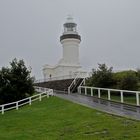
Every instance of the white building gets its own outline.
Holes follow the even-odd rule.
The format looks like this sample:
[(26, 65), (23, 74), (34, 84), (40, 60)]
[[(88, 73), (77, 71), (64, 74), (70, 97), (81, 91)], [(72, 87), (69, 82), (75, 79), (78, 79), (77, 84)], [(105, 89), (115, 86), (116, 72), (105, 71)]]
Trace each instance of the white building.
[(79, 58), (79, 45), (81, 41), (81, 37), (78, 33), (76, 28), (77, 26), (77, 25), (74, 21), (73, 23), (73, 18), (69, 16), (67, 19), (66, 23), (64, 23), (64, 31), (62, 35), (61, 37), (60, 35), (60, 41), (62, 45), (63, 49), (63, 55), (62, 59), (58, 62), (58, 64), (54, 66), (46, 65), (43, 67), (43, 71), (44, 79), (54, 79), (58, 77), (60, 78), (58, 79), (64, 79), (64, 78), (68, 79), (72, 78), (78, 74), (80, 73), (82, 79), (83, 76), (84, 78), (85, 72), (82, 72), (80, 63)]

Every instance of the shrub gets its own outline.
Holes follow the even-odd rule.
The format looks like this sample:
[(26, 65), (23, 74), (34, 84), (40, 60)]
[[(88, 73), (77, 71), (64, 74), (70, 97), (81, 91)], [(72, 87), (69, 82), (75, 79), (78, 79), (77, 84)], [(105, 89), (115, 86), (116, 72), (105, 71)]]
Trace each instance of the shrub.
[(113, 75), (115, 82), (116, 80), (116, 84), (115, 87), (119, 89), (128, 90), (138, 90), (138, 78), (135, 71), (130, 70), (128, 71), (123, 71), (114, 73), (114, 77)]
[(137, 69), (136, 75), (137, 75), (139, 82), (140, 80), (140, 69)]
[(31, 71), (27, 69), (25, 65), (23, 60), (16, 61), (18, 60), (16, 59), (14, 59), (10, 64), (11, 67), (10, 68), (6, 67), (7, 68), (3, 67), (0, 71), (0, 103), (4, 103), (16, 101), (31, 95), (34, 93), (33, 82), (33, 78), (31, 77), (30, 76)]
[(113, 69), (112, 67), (108, 68), (105, 64), (98, 64), (98, 68), (97, 69), (93, 69), (92, 71), (92, 75), (89, 79), (88, 78), (86, 82), (88, 86), (93, 86), (107, 88), (111, 87), (114, 83), (112, 69)]

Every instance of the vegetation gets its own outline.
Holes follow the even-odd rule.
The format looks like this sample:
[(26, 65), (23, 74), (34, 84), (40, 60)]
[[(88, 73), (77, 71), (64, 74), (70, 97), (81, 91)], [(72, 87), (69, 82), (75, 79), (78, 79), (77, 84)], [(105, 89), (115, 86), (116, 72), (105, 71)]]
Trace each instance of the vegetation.
[(25, 106), (21, 109), (17, 110), (13, 110), (5, 113), (4, 115), (0, 115), (0, 139), (5, 140), (30, 140), (34, 139), (39, 140), (55, 140), (59, 139), (70, 140), (68, 139), (75, 140), (113, 140), (139, 140), (140, 136), (140, 122), (108, 114), (95, 110), (76, 104), (60, 99), (56, 97), (52, 97), (48, 99), (45, 97), (41, 103), (36, 102), (31, 106)]
[(23, 60), (16, 61), (18, 60), (16, 59), (14, 59), (10, 64), (11, 67), (10, 68), (6, 67), (2, 67), (2, 69), (0, 71), (0, 104), (7, 103), (19, 100), (31, 95), (34, 93), (33, 82), (33, 78), (30, 77), (30, 75), (31, 71), (27, 69), (25, 65)]
[(105, 64), (98, 64), (98, 69), (92, 69), (92, 74), (91, 79), (90, 77), (87, 81), (87, 85), (91, 86), (100, 87), (104, 88), (112, 86), (114, 83), (113, 75), (112, 71), (112, 67), (108, 68)]
[(140, 69), (137, 69), (136, 75), (137, 75), (139, 82), (140, 80)]
[(138, 90), (138, 78), (136, 72), (131, 70), (127, 70), (129, 71), (123, 71), (114, 73), (114, 79), (116, 83), (116, 88), (121, 89), (127, 90), (125, 89), (130, 90)]
[(93, 69), (92, 71), (92, 75), (88, 80), (87, 78), (86, 85), (89, 86), (103, 87), (108, 88), (113, 88), (127, 90), (137, 90), (139, 89), (140, 77), (140, 70), (134, 71), (131, 70), (118, 72), (113, 72), (112, 69), (113, 69), (112, 67), (108, 68), (105, 64), (99, 64), (98, 69)]

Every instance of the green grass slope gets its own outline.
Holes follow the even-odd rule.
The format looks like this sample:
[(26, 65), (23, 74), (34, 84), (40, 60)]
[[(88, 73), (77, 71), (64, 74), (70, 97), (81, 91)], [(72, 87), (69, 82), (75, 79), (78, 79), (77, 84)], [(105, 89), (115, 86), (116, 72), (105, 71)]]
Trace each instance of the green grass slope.
[(41, 102), (36, 102), (31, 106), (25, 106), (17, 111), (13, 110), (5, 113), (4, 115), (0, 115), (0, 140), (140, 140), (140, 122), (107, 114), (76, 104), (60, 99), (56, 97), (52, 97), (48, 99), (46, 98)]

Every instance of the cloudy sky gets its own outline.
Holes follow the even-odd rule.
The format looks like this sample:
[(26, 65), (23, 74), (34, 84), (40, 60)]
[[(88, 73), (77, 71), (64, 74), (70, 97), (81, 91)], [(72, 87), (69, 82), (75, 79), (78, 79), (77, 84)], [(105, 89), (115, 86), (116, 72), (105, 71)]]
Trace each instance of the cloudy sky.
[(49, 64), (53, 65), (58, 62), (62, 55), (62, 48), (60, 43), (59, 38), (63, 31), (63, 24), (66, 18), (69, 14), (73, 15), (75, 21), (78, 25), (78, 32), (82, 37), (82, 41), (80, 45), (80, 58), (81, 64), (84, 69), (90, 70), (97, 67), (97, 63), (105, 63), (109, 66), (113, 66), (114, 70), (133, 69), (140, 68), (140, 0), (0, 0), (0, 67), (8, 65), (13, 58), (24, 59), (27, 65), (32, 67), (32, 74), (36, 76), (36, 78), (43, 78), (42, 73), (42, 66), (45, 64)]

